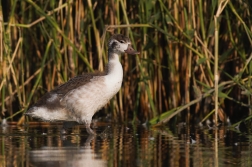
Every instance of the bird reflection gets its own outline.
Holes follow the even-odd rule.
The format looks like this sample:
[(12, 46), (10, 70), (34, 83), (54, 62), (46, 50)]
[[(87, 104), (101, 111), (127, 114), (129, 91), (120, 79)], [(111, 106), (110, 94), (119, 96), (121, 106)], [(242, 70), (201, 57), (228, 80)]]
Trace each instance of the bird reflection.
[(73, 166), (76, 167), (81, 167), (86, 166), (93, 167), (91, 166), (100, 167), (107, 166), (107, 162), (106, 161), (101, 159), (102, 158), (96, 158), (100, 156), (98, 156), (91, 147), (91, 144), (90, 144), (95, 137), (94, 135), (90, 135), (86, 140), (86, 141), (83, 146), (71, 146), (71, 145), (69, 140), (65, 140), (63, 143), (64, 147), (43, 147), (38, 150), (34, 150), (30, 151), (29, 155), (31, 164), (32, 164), (36, 166), (46, 167), (44, 166), (65, 167)]

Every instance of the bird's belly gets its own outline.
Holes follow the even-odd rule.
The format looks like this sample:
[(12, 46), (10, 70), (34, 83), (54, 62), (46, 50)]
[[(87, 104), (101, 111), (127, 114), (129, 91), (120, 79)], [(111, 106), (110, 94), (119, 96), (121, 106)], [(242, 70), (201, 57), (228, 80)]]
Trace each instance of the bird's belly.
[(94, 81), (89, 83), (74, 90), (67, 94), (64, 98), (61, 103), (64, 106), (66, 106), (66, 108), (69, 113), (70, 117), (74, 120), (78, 122), (83, 122), (83, 120), (87, 120), (87, 121), (91, 120), (94, 113), (100, 109), (107, 104), (110, 99), (118, 92), (121, 86), (121, 82), (116, 85), (107, 85), (104, 78), (103, 82), (99, 81), (99, 82), (94, 80)]

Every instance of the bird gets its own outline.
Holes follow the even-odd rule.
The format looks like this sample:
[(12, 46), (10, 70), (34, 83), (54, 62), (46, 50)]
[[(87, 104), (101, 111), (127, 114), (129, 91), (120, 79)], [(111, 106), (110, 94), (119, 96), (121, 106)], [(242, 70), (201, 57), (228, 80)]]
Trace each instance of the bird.
[(52, 90), (44, 94), (35, 104), (31, 105), (25, 113), (25, 115), (32, 117), (37, 118), (43, 121), (55, 122), (62, 121), (64, 128), (64, 123), (71, 122), (75, 122), (81, 124), (85, 124), (86, 129), (89, 134), (96, 135), (96, 134), (90, 127), (92, 120), (93, 115), (103, 107), (117, 94), (121, 87), (123, 78), (123, 69), (119, 59), (119, 57), (122, 53), (126, 53), (132, 55), (136, 55), (141, 53), (133, 49), (131, 41), (128, 37), (121, 34), (113, 34), (108, 41), (108, 63), (104, 71), (102, 72), (85, 73), (76, 76), (70, 79), (66, 82)]

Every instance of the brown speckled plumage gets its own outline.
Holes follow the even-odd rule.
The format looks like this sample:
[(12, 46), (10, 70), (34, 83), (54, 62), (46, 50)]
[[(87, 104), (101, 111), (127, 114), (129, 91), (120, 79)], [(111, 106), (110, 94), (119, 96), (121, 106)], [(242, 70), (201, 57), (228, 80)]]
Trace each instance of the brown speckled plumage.
[[(88, 83), (92, 79), (96, 76), (105, 76), (106, 74), (106, 72), (97, 72), (95, 73), (85, 73), (76, 77), (72, 78), (65, 83), (59, 86), (52, 90), (53, 91), (48, 92), (43, 96), (32, 106), (30, 107), (35, 107), (33, 106), (40, 107), (45, 106), (50, 109), (51, 109), (50, 111), (54, 112), (54, 109), (64, 107), (60, 101), (68, 93), (73, 90)], [(52, 101), (47, 101), (47, 99), (51, 97), (52, 94), (57, 94), (59, 98), (56, 99)], [(26, 113), (27, 116), (28, 114), (33, 112), (32, 110), (28, 110)]]

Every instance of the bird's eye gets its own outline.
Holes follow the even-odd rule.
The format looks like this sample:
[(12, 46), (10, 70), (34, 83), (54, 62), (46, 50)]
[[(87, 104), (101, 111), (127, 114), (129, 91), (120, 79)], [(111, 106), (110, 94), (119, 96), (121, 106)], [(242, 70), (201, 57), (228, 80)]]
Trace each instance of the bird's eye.
[(118, 41), (121, 43), (126, 43), (122, 40)]

